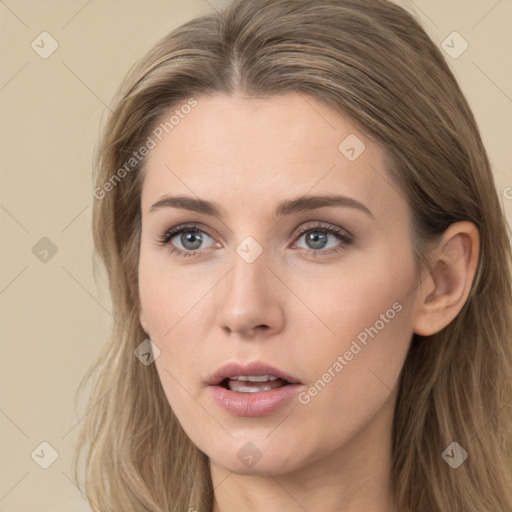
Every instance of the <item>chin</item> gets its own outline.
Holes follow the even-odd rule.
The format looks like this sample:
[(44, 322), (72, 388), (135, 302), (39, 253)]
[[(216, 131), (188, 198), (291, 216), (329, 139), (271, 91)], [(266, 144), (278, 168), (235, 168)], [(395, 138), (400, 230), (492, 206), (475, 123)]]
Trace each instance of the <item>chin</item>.
[(268, 477), (269, 475), (276, 476), (287, 474), (299, 469), (300, 465), (297, 461), (293, 463), (286, 459), (286, 457), (280, 457), (273, 454), (267, 457), (262, 456), (260, 459), (250, 464), (239, 460), (237, 456), (228, 460), (224, 458), (219, 460), (214, 460), (215, 464), (234, 474), (240, 475)]

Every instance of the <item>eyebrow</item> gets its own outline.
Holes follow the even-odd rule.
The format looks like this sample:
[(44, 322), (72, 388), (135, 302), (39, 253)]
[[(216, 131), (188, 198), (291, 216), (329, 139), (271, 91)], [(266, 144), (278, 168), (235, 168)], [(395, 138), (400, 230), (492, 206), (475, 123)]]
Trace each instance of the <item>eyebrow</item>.
[[(302, 196), (298, 198), (286, 200), (280, 203), (275, 211), (275, 216), (280, 217), (326, 207), (346, 207), (359, 210), (366, 214), (375, 220), (373, 213), (362, 203), (350, 197), (339, 195), (313, 195), (311, 196)], [(167, 196), (153, 204), (150, 209), (150, 212), (167, 207), (183, 209), (223, 219), (223, 212), (219, 205), (215, 203), (201, 199), (188, 196)]]

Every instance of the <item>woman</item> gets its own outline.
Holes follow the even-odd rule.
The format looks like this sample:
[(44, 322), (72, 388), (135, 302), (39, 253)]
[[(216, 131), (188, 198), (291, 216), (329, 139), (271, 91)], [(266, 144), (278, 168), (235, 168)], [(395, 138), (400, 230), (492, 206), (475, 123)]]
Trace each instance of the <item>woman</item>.
[(407, 11), (385, 0), (234, 0), (224, 11), (196, 18), (168, 34), (130, 71), (118, 94), (98, 150), (94, 216), (94, 243), (108, 273), (116, 322), (110, 339), (94, 368), (99, 374), (76, 455), (87, 450), (86, 492), (94, 510), (157, 511), (309, 510), (364, 511), (492, 512), (512, 510), (510, 454), (512, 308), (509, 241), (486, 152), (470, 109), (439, 50)]

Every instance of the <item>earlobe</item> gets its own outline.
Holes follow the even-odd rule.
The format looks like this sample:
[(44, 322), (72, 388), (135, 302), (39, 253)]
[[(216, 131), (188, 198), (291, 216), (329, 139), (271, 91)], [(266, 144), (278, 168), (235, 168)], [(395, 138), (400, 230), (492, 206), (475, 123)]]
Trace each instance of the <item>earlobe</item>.
[(139, 319), (142, 329), (146, 332), (144, 333), (149, 334), (145, 317), (145, 316), (143, 311), (141, 307), (139, 315)]
[(452, 224), (445, 232), (437, 248), (433, 251), (430, 261), (430, 271), (423, 283), (418, 298), (419, 302), (413, 327), (415, 333), (424, 336), (429, 336), (438, 332), (448, 325), (458, 314), (462, 309), (469, 295), (476, 271), (480, 249), (480, 242), (478, 230), (474, 224), (465, 221)]

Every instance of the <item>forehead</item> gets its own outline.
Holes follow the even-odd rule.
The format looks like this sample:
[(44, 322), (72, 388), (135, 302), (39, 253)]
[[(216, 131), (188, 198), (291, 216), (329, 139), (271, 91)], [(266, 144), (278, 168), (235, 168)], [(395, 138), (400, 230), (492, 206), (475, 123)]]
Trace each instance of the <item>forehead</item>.
[[(196, 97), (197, 105), (175, 116), (158, 137), (152, 136), (156, 145), (147, 155), (142, 198), (143, 210), (165, 195), (187, 194), (229, 205), (271, 209), (284, 198), (310, 194), (343, 194), (376, 208), (396, 203), (396, 192), (389, 184), (380, 149), (335, 109), (311, 97), (296, 93), (288, 93), (264, 99), (247, 98), (220, 94)], [(179, 108), (177, 104), (162, 119), (164, 124)]]

